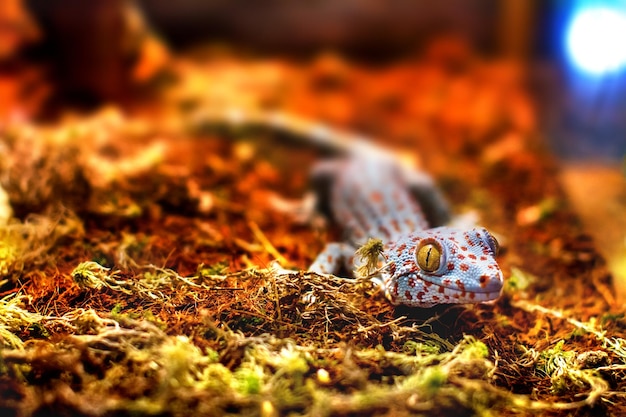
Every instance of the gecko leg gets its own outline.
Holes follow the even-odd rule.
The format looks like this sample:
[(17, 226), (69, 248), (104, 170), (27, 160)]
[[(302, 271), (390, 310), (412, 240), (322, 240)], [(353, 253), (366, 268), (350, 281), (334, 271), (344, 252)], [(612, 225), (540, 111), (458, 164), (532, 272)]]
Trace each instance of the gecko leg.
[[(343, 263), (348, 271), (352, 271), (355, 252), (355, 248), (347, 243), (332, 242), (326, 245), (324, 249), (309, 268), (309, 272), (314, 272), (321, 275), (338, 274)], [(317, 298), (313, 289), (302, 295), (301, 301), (306, 305), (311, 305), (316, 302)]]
[(309, 268), (310, 271), (322, 274), (335, 274), (339, 272), (343, 264), (349, 272), (352, 270), (354, 263), (355, 249), (351, 244), (334, 242), (327, 244), (323, 251), (319, 254), (314, 262)]

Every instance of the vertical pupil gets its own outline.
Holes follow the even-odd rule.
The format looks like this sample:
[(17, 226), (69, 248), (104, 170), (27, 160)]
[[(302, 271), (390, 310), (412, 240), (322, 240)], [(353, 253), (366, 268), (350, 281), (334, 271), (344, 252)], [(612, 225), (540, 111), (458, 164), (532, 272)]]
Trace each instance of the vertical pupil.
[(416, 254), (416, 260), (419, 267), (423, 270), (429, 273), (433, 273), (439, 268), (441, 261), (442, 252), (440, 246), (433, 243), (427, 242), (422, 246), (421, 246)]

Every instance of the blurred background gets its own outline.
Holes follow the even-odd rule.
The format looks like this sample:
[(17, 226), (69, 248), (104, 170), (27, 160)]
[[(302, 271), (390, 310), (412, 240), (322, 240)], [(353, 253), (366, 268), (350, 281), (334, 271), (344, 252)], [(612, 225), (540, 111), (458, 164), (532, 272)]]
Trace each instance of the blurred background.
[(178, 53), (212, 45), (222, 45), (259, 56), (286, 56), (303, 59), (330, 50), (354, 59), (378, 64), (422, 53), (438, 39), (455, 39), (438, 53), (450, 59), (461, 49), (478, 56), (496, 56), (514, 60), (528, 75), (529, 87), (539, 109), (537, 113), (553, 148), (562, 156), (620, 161), (626, 149), (626, 99), (624, 94), (626, 2), (619, 0), (508, 0), (449, 0), (438, 2), (402, 0), (358, 0), (305, 2), (222, 0), (181, 0), (174, 2), (162, 0), (97, 0), (86, 2), (79, 0), (4, 0), (0, 6), (0, 92), (3, 98), (0, 113), (3, 118), (22, 116), (39, 117), (60, 105), (96, 106), (104, 102), (127, 103), (137, 91), (131, 87), (149, 83), (167, 65), (170, 52)]
[[(128, 112), (146, 113), (168, 105), (183, 109), (236, 105), (272, 109), (277, 108), (385, 137), (397, 143), (408, 142), (434, 157), (443, 147), (448, 154), (480, 155), (485, 160), (498, 160), (503, 154), (520, 151), (520, 143), (539, 143), (548, 147), (562, 163), (561, 177), (570, 196), (596, 240), (626, 269), (624, 161), (626, 138), (626, 0), (446, 0), (442, 1), (384, 0), (245, 1), (241, 0), (54, 0), (2, 0), (0, 10), (0, 127), (17, 121), (50, 122), (69, 112), (88, 112), (109, 104)], [(608, 220), (603, 228), (597, 219)]]

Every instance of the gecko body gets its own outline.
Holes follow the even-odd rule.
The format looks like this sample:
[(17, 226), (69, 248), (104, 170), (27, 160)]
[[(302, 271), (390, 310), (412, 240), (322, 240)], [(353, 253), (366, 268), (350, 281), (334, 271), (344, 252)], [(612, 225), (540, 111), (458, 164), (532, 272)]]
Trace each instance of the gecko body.
[[(433, 184), (420, 175), (405, 171), (392, 159), (382, 156), (357, 152), (316, 171), (313, 176), (326, 176), (323, 182), (331, 188), (325, 191), (329, 196), (328, 203), (329, 214), (342, 228), (344, 235), (342, 243), (330, 243), (318, 256), (310, 269), (322, 273), (336, 273), (343, 265), (347, 268), (356, 265), (354, 255), (357, 248), (366, 242), (368, 238), (380, 238), (384, 246), (383, 256), (387, 266), (380, 270), (378, 279), (391, 303), (420, 307), (449, 303), (474, 303), (492, 300), (499, 297), (503, 282), (503, 275), (495, 259), (498, 250), (495, 238), (483, 227), (466, 230), (444, 226), (431, 228), (418, 197), (432, 207), (443, 204)], [(441, 212), (446, 208), (437, 207)]]
[(286, 132), (292, 137), (335, 150), (344, 156), (339, 159), (320, 162), (313, 170), (312, 179), (317, 195), (318, 207), (343, 230), (343, 241), (329, 243), (308, 269), (314, 272), (336, 275), (342, 267), (350, 271), (356, 268), (355, 251), (370, 238), (382, 239), (384, 247), (381, 261), (384, 265), (375, 277), (392, 303), (418, 307), (429, 307), (437, 304), (482, 302), (498, 299), (503, 285), (503, 275), (495, 259), (498, 251), (497, 240), (483, 227), (463, 229), (441, 226), (450, 218), (447, 203), (428, 175), (402, 165), (396, 155), (354, 135), (281, 114), (253, 114), (231, 113), (231, 121), (271, 127)]

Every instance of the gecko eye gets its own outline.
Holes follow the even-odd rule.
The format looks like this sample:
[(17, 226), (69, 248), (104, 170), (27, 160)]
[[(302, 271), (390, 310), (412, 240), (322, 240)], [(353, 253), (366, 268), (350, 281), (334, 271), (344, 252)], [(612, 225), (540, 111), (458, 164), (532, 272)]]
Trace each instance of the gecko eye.
[(423, 242), (418, 249), (416, 253), (416, 258), (418, 266), (425, 272), (432, 273), (436, 271), (440, 268), (442, 255), (443, 251), (441, 245), (437, 241), (429, 239)]
[(496, 256), (497, 256), (500, 248), (499, 243), (497, 240), (491, 233), (487, 232), (487, 241), (491, 250), (495, 257)]

